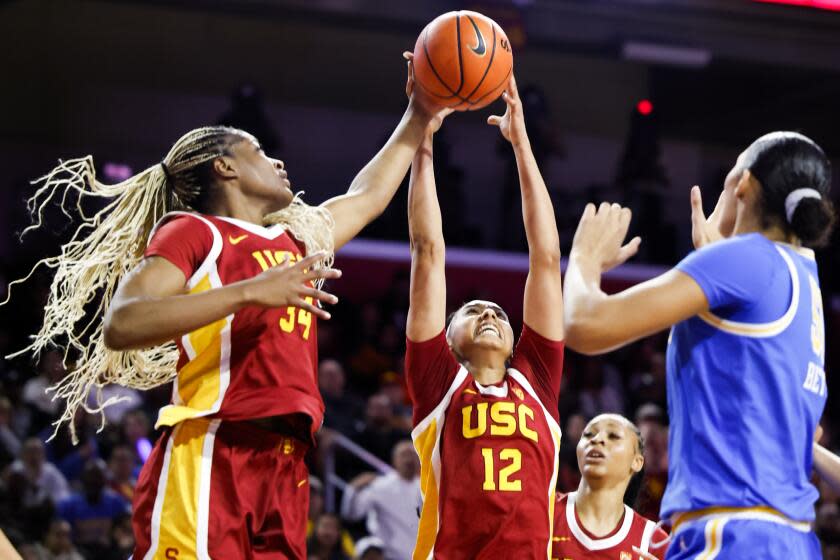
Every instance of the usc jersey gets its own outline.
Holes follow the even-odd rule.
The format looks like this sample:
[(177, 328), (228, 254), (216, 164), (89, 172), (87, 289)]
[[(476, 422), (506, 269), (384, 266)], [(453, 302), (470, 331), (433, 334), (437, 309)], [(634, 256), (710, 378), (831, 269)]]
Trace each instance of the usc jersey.
[(500, 385), (481, 386), (457, 361), (448, 347), (444, 332), (425, 342), (407, 342), (406, 373), (409, 392), (414, 406), (414, 428), (412, 437), (421, 462), (421, 489), (424, 500), (413, 559), (456, 559), (549, 558), (560, 435), (557, 414), (557, 404), (563, 359), (563, 343), (543, 338), (526, 326), (511, 360), (511, 365)]
[[(312, 433), (318, 429), (323, 419), (324, 407), (317, 385), (317, 320), (311, 313), (294, 307), (266, 308), (250, 306), (184, 335), (176, 341), (180, 352), (171, 404), (161, 409), (156, 426), (172, 426), (186, 419), (204, 417), (227, 420), (242, 420), (296, 413), (306, 414), (311, 420)], [(166, 215), (156, 227), (145, 253), (145, 257), (160, 256), (175, 264), (185, 273), (188, 293), (199, 293), (253, 277), (288, 258), (292, 263), (302, 258), (306, 250), (279, 225), (264, 227), (235, 219), (174, 211)]]
[(664, 544), (655, 548), (651, 543), (657, 544), (664, 543), (668, 535), (652, 521), (641, 516), (626, 505), (622, 519), (611, 533), (602, 537), (597, 537), (586, 530), (579, 521), (575, 508), (576, 492), (557, 496), (557, 503), (554, 513), (554, 526), (551, 560), (635, 560), (640, 556), (633, 551), (634, 546), (660, 559), (664, 559), (667, 548)]

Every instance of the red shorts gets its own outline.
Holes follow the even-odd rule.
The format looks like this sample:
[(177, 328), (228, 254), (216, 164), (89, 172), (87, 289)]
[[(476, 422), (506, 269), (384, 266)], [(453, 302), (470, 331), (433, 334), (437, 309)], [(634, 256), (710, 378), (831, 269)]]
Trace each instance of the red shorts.
[(306, 559), (305, 537), (309, 498), (308, 471), (303, 459), (310, 443), (262, 429), (251, 424), (204, 419), (184, 420), (172, 428), (166, 428), (141, 471), (134, 497), (132, 520), (136, 544), (133, 558), (174, 560), (199, 559)]

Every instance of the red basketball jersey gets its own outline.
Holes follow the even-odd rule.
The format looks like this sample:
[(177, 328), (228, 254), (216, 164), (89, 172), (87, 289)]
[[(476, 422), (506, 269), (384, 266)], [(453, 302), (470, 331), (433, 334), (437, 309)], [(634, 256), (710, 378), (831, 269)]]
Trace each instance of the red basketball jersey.
[(477, 383), (452, 355), (443, 333), (423, 343), (408, 342), (406, 361), (407, 382), (414, 407), (414, 428), (412, 437), (421, 460), (421, 488), (424, 500), (413, 559), (456, 559), (549, 558), (560, 432), (557, 420), (557, 404), (563, 357), (563, 343), (548, 340), (525, 327), (505, 378), (500, 384), (484, 387)]
[[(156, 426), (173, 425), (187, 418), (208, 417), (230, 420), (241, 420), (302, 412), (312, 418), (312, 431), (319, 429), (323, 416), (324, 406), (317, 385), (316, 318), (306, 311), (294, 307), (266, 308), (251, 306), (187, 334), (177, 339), (180, 355), (171, 404), (161, 409)], [(145, 253), (145, 257), (158, 256), (168, 259), (185, 273), (189, 294), (214, 289), (252, 277), (288, 258), (291, 263), (300, 260), (306, 250), (280, 226), (263, 227), (239, 220), (191, 213), (173, 213), (166, 216), (157, 227)]]
[(588, 559), (607, 560), (637, 560), (640, 556), (633, 551), (634, 546), (663, 560), (668, 546), (653, 547), (652, 544), (664, 543), (668, 535), (652, 521), (641, 516), (625, 505), (624, 515), (615, 530), (603, 537), (597, 537), (590, 533), (582, 526), (575, 510), (575, 501), (576, 491), (568, 494), (557, 496), (557, 503), (554, 513), (554, 531), (552, 541), (552, 560), (584, 560)]

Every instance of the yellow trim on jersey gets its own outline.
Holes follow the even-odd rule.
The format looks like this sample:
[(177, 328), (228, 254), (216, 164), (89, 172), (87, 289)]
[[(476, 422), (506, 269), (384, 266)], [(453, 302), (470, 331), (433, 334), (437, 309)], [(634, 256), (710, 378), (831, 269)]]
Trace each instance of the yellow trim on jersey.
[[(186, 419), (200, 416), (212, 411), (219, 399), (222, 388), (222, 347), (224, 343), (222, 332), (229, 324), (229, 318), (227, 317), (200, 328), (183, 337), (182, 342), (191, 349), (188, 354), (192, 359), (179, 370), (175, 387), (179, 404), (167, 406), (161, 409), (156, 427), (167, 425), (171, 426)], [(199, 293), (213, 289), (209, 273), (203, 277), (188, 293), (192, 294)]]
[(435, 470), (433, 466), (433, 457), (437, 442), (437, 421), (433, 418), (426, 428), (414, 437), (414, 445), (420, 459), (421, 467), (421, 489), (424, 500), (417, 534), (417, 538), (412, 558), (418, 560), (429, 558), (435, 543), (439, 526), (438, 493), (438, 482), (435, 476)]
[(806, 521), (801, 521), (793, 520), (777, 510), (768, 506), (736, 507), (718, 506), (673, 515), (672, 534), (676, 533), (678, 529), (687, 524), (711, 516), (724, 516), (750, 518), (756, 519), (762, 518), (787, 525), (802, 531), (810, 531), (810, 523)]
[(799, 274), (792, 259), (782, 247), (775, 247), (784, 260), (791, 276), (792, 287), (791, 292), (791, 301), (788, 309), (782, 317), (772, 322), (754, 324), (727, 320), (717, 316), (709, 311), (704, 311), (698, 314), (698, 318), (718, 329), (733, 334), (749, 337), (762, 338), (776, 336), (785, 330), (794, 319), (799, 305), (800, 289)]
[(213, 442), (219, 422), (205, 419), (197, 419), (179, 423), (174, 429), (168, 444), (153, 513), (151, 546), (143, 560), (154, 560), (172, 557), (173, 551), (178, 558), (208, 558), (207, 547), (207, 529), (209, 510), (210, 463), (212, 462)]
[(703, 551), (697, 556), (697, 560), (713, 560), (717, 557), (721, 550), (723, 541), (723, 530), (727, 520), (726, 518), (710, 520), (706, 525), (704, 531), (706, 545)]

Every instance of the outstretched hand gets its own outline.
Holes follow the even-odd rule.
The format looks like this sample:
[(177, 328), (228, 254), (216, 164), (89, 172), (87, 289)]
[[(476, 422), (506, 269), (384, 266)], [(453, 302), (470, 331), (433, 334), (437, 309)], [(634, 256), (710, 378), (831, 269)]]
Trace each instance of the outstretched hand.
[(630, 209), (622, 207), (618, 204), (611, 204), (604, 202), (596, 209), (593, 203), (587, 204), (582, 216), (575, 234), (571, 251), (572, 256), (582, 258), (594, 263), (603, 273), (625, 262), (637, 252), (641, 241), (640, 237), (634, 237), (630, 242), (623, 244), (627, 234), (631, 218), (631, 213)]
[(409, 105), (414, 107), (424, 113), (429, 120), (427, 131), (428, 134), (434, 134), (441, 126), (444, 119), (453, 112), (453, 109), (437, 105), (420, 89), (416, 88), (413, 63), (413, 53), (409, 51), (403, 51), (403, 57), (407, 62), (407, 80), (405, 89), (406, 95), (409, 99)]
[(518, 144), (523, 140), (527, 140), (527, 134), (521, 102), (516, 84), (515, 78), (511, 75), (507, 90), (502, 93), (502, 98), (506, 104), (506, 110), (503, 116), (491, 115), (487, 120), (488, 125), (498, 126), (501, 133), (505, 139), (513, 144)]
[(293, 306), (314, 314), (321, 319), (330, 319), (330, 313), (316, 305), (315, 299), (324, 303), (335, 304), (338, 300), (336, 296), (313, 287), (313, 283), (320, 279), (333, 279), (341, 277), (341, 271), (330, 268), (312, 268), (317, 263), (327, 257), (325, 252), (318, 252), (304, 258), (293, 264), (287, 255), (285, 260), (254, 277), (243, 282), (246, 292), (246, 300), (252, 305), (263, 307), (276, 307)]
[(722, 191), (715, 208), (711, 215), (706, 218), (703, 208), (700, 186), (694, 186), (691, 190), (691, 206), (692, 240), (695, 250), (731, 235), (734, 225), (734, 213), (732, 209), (732, 193), (726, 188)]

